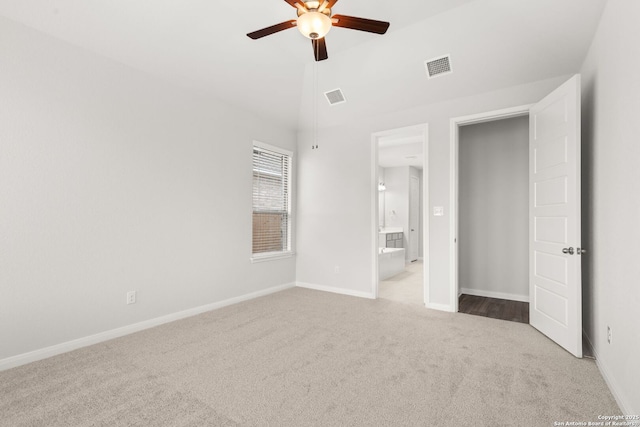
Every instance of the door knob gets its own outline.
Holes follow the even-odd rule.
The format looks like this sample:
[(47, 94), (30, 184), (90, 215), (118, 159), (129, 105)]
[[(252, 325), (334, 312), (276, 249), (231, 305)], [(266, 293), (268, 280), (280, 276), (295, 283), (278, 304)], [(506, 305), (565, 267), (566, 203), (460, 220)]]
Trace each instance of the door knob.
[(573, 255), (574, 253), (574, 248), (572, 247), (568, 247), (570, 248), (563, 248), (562, 252), (565, 254), (568, 254)]

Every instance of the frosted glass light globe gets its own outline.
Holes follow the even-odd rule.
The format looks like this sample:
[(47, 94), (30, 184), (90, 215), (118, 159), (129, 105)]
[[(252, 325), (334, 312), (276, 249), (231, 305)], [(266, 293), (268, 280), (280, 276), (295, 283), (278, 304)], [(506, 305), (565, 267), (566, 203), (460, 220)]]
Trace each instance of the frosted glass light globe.
[(314, 11), (304, 13), (297, 18), (297, 26), (300, 32), (306, 37), (313, 40), (323, 38), (328, 33), (331, 28), (332, 23), (330, 18), (326, 15), (322, 13)]

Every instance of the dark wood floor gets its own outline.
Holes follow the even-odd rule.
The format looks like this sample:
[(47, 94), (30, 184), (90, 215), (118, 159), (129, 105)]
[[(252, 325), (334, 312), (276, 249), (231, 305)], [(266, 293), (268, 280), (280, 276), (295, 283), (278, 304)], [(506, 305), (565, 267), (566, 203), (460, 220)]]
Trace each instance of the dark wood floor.
[(525, 323), (529, 324), (529, 303), (500, 299), (474, 296), (463, 294), (459, 298), (459, 312), (469, 314), (510, 321)]

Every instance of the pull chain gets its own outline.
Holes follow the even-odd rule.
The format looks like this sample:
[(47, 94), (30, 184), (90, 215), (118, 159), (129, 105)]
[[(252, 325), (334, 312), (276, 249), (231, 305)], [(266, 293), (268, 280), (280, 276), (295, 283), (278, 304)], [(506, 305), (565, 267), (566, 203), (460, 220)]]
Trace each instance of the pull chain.
[(318, 142), (318, 78), (317, 61), (314, 61), (313, 76), (313, 97), (312, 95), (313, 105), (312, 111), (313, 117), (313, 129), (314, 139), (312, 145), (312, 149), (319, 149)]

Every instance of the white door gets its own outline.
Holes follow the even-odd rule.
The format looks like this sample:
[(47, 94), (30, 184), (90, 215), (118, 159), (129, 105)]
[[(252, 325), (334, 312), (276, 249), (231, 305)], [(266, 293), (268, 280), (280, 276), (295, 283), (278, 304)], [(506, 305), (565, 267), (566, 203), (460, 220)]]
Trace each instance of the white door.
[(419, 255), (419, 204), (420, 200), (419, 179), (414, 176), (410, 176), (410, 202), (409, 223), (410, 227), (409, 232), (409, 260), (413, 262), (417, 260)]
[(582, 357), (581, 267), (580, 174), (580, 76), (576, 75), (530, 109), (530, 324), (577, 357)]

